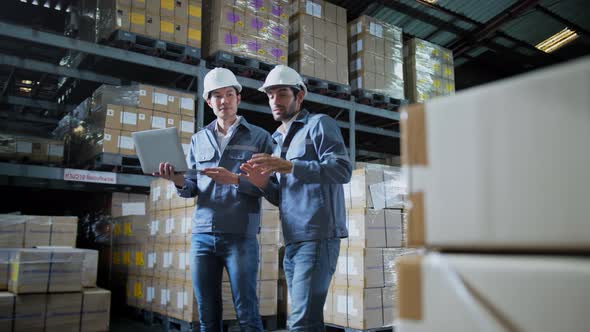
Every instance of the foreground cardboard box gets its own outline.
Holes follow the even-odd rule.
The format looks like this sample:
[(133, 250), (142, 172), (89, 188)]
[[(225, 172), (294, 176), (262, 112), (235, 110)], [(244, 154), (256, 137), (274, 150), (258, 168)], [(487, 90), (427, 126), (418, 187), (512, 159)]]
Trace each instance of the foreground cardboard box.
[(13, 318), (15, 302), (16, 297), (14, 294), (6, 292), (0, 292), (0, 331), (12, 331), (13, 323)]
[(76, 332), (80, 330), (80, 322), (82, 303), (82, 293), (61, 293), (59, 294), (48, 294), (46, 307), (45, 330), (47, 332), (63, 332), (61, 331)]
[(590, 305), (590, 259), (581, 257), (484, 255), (470, 254), (444, 254), (432, 253), (424, 256), (407, 256), (397, 261), (399, 321), (397, 328), (402, 332), (441, 331), (534, 331), (538, 332), (561, 331), (587, 331), (587, 309)]
[(81, 321), (80, 332), (102, 332), (109, 331), (111, 294), (110, 291), (98, 288), (94, 288), (92, 289), (85, 289), (83, 293), (83, 301), (81, 315)]
[[(530, 250), (545, 251), (590, 250), (590, 223), (588, 219), (588, 198), (590, 194), (590, 178), (586, 172), (590, 167), (590, 156), (587, 152), (590, 139), (589, 99), (590, 83), (590, 57), (580, 60), (464, 91), (453, 96), (437, 99), (409, 107), (402, 114), (402, 145), (403, 162), (408, 170), (412, 208), (409, 212), (408, 239), (410, 245), (440, 248), (471, 249)], [(547, 128), (551, 128), (555, 135), (547, 135)]]
[(16, 332), (43, 331), (45, 324), (45, 314), (47, 294), (28, 294), (26, 295), (19, 295), (15, 298), (13, 331)]
[(11, 252), (10, 265), (10, 279), (8, 285), (8, 290), (16, 294), (39, 293), (78, 292), (82, 290), (83, 261), (84, 257), (83, 253), (75, 250), (71, 250), (61, 249), (57, 250), (45, 249), (19, 249)]

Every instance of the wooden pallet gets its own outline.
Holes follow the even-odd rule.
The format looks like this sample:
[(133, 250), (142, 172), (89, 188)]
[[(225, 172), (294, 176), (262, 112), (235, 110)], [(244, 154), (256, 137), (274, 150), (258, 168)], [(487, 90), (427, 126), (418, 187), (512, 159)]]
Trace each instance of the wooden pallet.
[(271, 64), (255, 59), (240, 55), (237, 55), (222, 51), (219, 51), (208, 57), (208, 64), (214, 67), (224, 67), (230, 69), (237, 75), (251, 78), (259, 80), (264, 80), (270, 71), (274, 68), (275, 64)]
[(325, 325), (326, 327), (326, 331), (329, 332), (343, 331), (346, 332), (386, 332), (384, 331), (390, 332), (394, 331), (394, 327), (392, 326), (382, 327), (363, 330), (356, 329), (348, 327), (344, 327), (333, 324), (326, 323)]
[(108, 40), (102, 42), (118, 48), (122, 48), (127, 50), (176, 61), (193, 64), (199, 64), (201, 57), (201, 49), (190, 46), (167, 41), (160, 40), (155, 38), (122, 30), (115, 30)]
[(393, 111), (397, 111), (401, 106), (408, 104), (408, 101), (404, 99), (399, 99), (395, 98), (379, 93), (368, 90), (361, 89), (357, 89), (352, 91), (352, 96), (353, 94), (357, 103), (369, 105), (375, 107), (389, 110)]
[(83, 168), (99, 171), (115, 172), (120, 173), (124, 173), (143, 174), (139, 160), (137, 156), (124, 155), (109, 153), (99, 153), (84, 163)]
[(319, 79), (307, 76), (302, 76), (303, 80), (306, 85), (309, 92), (311, 92), (337, 98), (346, 100), (350, 99), (351, 89), (349, 85), (342, 84), (324, 80)]

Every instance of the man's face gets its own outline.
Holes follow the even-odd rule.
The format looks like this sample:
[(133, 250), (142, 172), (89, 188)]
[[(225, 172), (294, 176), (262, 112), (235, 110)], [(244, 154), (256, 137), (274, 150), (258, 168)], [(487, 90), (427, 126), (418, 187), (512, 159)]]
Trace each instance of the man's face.
[(279, 87), (270, 88), (266, 91), (273, 117), (275, 121), (287, 121), (297, 114), (300, 108), (300, 105), (303, 99), (304, 93), (302, 90), (296, 95), (293, 94), (293, 90), (289, 87)]
[(208, 100), (207, 99), (207, 104), (212, 108), (214, 113), (218, 119), (226, 120), (230, 120), (236, 117), (238, 106), (242, 97), (235, 91), (237, 90), (233, 87), (224, 87), (212, 91)]

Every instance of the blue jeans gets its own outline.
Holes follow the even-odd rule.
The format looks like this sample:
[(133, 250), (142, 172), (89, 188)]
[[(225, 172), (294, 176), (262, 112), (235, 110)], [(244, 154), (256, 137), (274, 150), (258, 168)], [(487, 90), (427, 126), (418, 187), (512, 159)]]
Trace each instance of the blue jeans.
[(287, 324), (290, 331), (304, 331), (308, 332), (325, 331), (323, 316), (323, 309), (331, 280), (335, 271), (340, 249), (340, 239), (326, 239), (322, 240), (299, 242), (286, 245), (283, 265), (287, 283), (289, 295), (291, 299), (291, 310)]
[(191, 248), (191, 267), (193, 286), (198, 306), (201, 332), (212, 331), (218, 332), (222, 330), (222, 279), (223, 267), (227, 270), (230, 281), (234, 304), (241, 331), (264, 331), (258, 307), (257, 286), (257, 278), (259, 259), (259, 253), (258, 242), (255, 235), (216, 233), (199, 233), (192, 235)]

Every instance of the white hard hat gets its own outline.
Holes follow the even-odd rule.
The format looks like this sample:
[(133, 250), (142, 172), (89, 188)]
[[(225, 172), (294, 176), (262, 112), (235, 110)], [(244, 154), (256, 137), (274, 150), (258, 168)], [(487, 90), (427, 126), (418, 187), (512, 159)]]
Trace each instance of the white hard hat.
[(235, 76), (229, 69), (223, 68), (218, 68), (213, 69), (206, 74), (203, 85), (204, 87), (203, 94), (203, 98), (206, 99), (208, 98), (210, 92), (217, 89), (227, 87), (233, 87), (237, 89), (238, 93), (242, 91), (242, 87), (237, 80)]
[(292, 86), (304, 90), (305, 94), (307, 93), (307, 88), (300, 75), (293, 69), (287, 66), (283, 65), (277, 65), (269, 72), (263, 85), (258, 90), (265, 93), (267, 89), (274, 86)]

